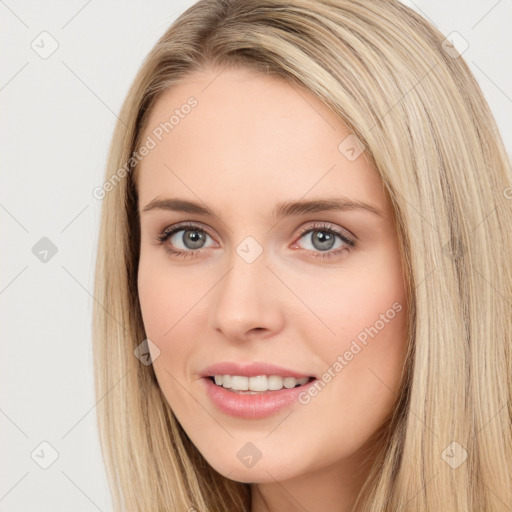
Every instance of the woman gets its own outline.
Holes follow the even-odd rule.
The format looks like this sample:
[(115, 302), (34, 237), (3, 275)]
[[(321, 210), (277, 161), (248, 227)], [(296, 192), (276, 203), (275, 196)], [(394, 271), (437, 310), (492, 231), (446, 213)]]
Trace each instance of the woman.
[(125, 100), (112, 143), (105, 183), (96, 275), (95, 356), (100, 435), (117, 510), (278, 511), (296, 510), (377, 511), (506, 511), (512, 503), (511, 355), (512, 311), (510, 168), (497, 127), (479, 88), (462, 58), (445, 38), (414, 12), (395, 1), (329, 0), (309, 1), (201, 0), (185, 12), (154, 45)]

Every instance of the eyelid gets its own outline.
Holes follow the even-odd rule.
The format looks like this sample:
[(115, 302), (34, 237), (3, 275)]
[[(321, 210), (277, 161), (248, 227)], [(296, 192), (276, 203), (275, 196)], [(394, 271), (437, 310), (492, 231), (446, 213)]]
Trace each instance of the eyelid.
[(341, 236), (351, 240), (353, 242), (360, 239), (354, 234), (345, 228), (336, 225), (328, 221), (311, 221), (314, 225), (310, 225), (300, 228), (299, 233), (299, 237), (303, 236), (306, 233), (317, 230), (322, 230), (322, 229), (335, 232)]
[[(313, 222), (313, 225), (302, 226), (299, 230), (298, 235), (302, 236), (302, 235), (310, 230), (317, 229), (327, 229), (335, 231), (343, 231), (347, 237), (356, 240), (360, 239), (356, 235), (345, 228), (339, 227), (327, 221), (308, 221), (309, 223)], [(204, 231), (212, 238), (214, 238), (209, 231), (208, 227), (200, 222), (196, 221), (183, 221), (167, 227), (160, 233), (165, 234), (177, 231), (179, 228), (184, 229), (192, 229), (197, 228)]]
[(205, 232), (210, 238), (215, 239), (214, 238), (209, 231), (209, 228), (202, 224), (198, 222), (192, 221), (183, 221), (172, 225), (165, 228), (160, 234), (165, 236), (173, 234), (181, 230), (191, 230), (196, 229)]

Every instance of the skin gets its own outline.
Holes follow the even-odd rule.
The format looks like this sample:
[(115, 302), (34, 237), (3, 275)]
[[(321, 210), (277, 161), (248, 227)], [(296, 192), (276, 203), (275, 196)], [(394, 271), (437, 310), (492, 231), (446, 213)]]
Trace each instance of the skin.
[[(374, 447), (373, 438), (394, 407), (406, 354), (406, 293), (392, 207), (389, 203), (380, 178), (363, 155), (351, 162), (337, 147), (351, 133), (314, 95), (286, 82), (250, 70), (209, 68), (192, 74), (160, 96), (151, 114), (143, 140), (193, 95), (199, 104), (142, 160), (137, 177), (141, 231), (138, 289), (146, 335), (160, 350), (153, 363), (158, 382), (177, 419), (209, 464), (229, 479), (252, 484), (253, 498), (252, 511), (333, 510), (350, 511), (368, 469), (362, 460)], [(298, 403), (268, 418), (253, 420), (231, 417), (218, 410), (204, 392), (199, 373), (209, 365), (223, 361), (266, 361), (320, 377), (349, 349), (357, 335), (374, 324), (396, 302), (403, 307), (363, 347), (308, 404)], [(275, 222), (270, 213), (278, 201), (308, 200), (334, 196), (362, 201), (376, 207), (382, 215), (359, 209), (325, 211), (289, 216)], [(187, 221), (199, 225), (207, 234), (196, 255), (183, 259), (166, 251), (166, 247), (191, 252), (193, 240), (181, 238), (195, 231), (182, 231), (160, 246), (155, 239), (165, 228)], [(143, 210), (152, 200), (172, 197), (205, 203), (218, 213), (217, 217), (161, 209)], [(319, 222), (358, 239), (352, 249), (336, 236), (334, 246), (328, 250), (314, 238), (326, 232), (321, 229), (301, 235), (299, 230)], [(247, 263), (235, 250), (248, 235), (254, 238), (264, 251), (253, 263)], [(249, 441), (263, 454), (252, 468), (241, 463), (236, 453)], [(346, 246), (340, 254), (324, 259), (315, 256)]]

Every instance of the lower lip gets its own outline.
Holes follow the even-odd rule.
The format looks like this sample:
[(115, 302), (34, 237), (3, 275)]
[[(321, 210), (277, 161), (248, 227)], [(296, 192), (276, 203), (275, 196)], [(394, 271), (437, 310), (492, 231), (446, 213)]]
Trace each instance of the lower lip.
[(316, 382), (316, 378), (304, 385), (288, 389), (286, 388), (276, 391), (272, 391), (255, 394), (247, 394), (234, 392), (217, 385), (210, 378), (203, 378), (206, 388), (206, 393), (215, 405), (223, 412), (229, 415), (247, 419), (256, 419), (268, 417), (298, 402), (298, 398), (301, 393), (306, 392), (310, 386)]

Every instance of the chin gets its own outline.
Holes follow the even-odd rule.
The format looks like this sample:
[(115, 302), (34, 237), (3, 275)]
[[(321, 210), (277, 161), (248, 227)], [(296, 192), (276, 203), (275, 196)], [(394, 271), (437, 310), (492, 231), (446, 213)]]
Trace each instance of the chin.
[(268, 461), (264, 462), (262, 458), (251, 467), (243, 467), (243, 463), (237, 459), (234, 464), (230, 461), (224, 461), (220, 464), (213, 464), (208, 461), (215, 471), (227, 478), (234, 481), (244, 483), (269, 483), (277, 481), (283, 481), (297, 476), (297, 468), (291, 471), (290, 462), (274, 461), (276, 462)]

